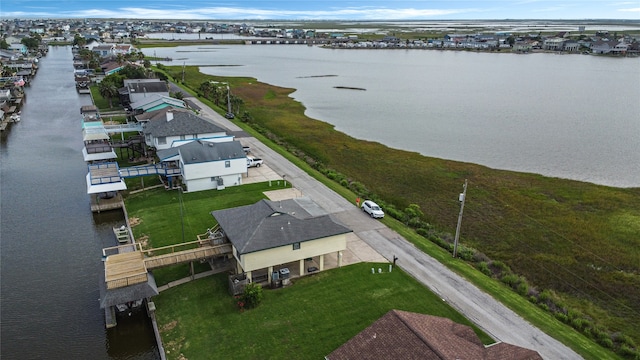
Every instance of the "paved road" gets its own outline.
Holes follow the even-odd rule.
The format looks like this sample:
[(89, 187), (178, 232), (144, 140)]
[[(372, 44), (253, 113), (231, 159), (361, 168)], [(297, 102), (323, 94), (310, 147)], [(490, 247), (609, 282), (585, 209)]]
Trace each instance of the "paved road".
[(397, 265), (426, 286), (496, 340), (536, 350), (546, 359), (583, 359), (577, 353), (533, 326), (499, 302), (415, 247), (405, 239), (378, 221), (367, 216), (355, 206), (301, 170), (289, 161), (254, 138), (242, 133), (241, 129), (194, 98), (188, 99), (200, 107), (200, 115), (211, 120), (234, 133), (243, 144), (251, 147), (251, 151), (262, 157), (269, 166), (291, 183), (306, 196), (312, 199), (337, 219), (353, 230), (355, 234), (386, 258), (391, 261), (394, 255), (399, 258)]

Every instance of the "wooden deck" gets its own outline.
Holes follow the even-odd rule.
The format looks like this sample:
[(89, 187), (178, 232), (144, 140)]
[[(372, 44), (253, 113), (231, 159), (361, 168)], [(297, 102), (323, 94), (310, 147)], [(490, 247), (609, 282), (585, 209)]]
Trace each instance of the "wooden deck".
[(105, 261), (105, 280), (107, 285), (107, 289), (112, 289), (136, 284), (145, 282), (148, 280), (147, 271), (144, 261), (144, 255), (139, 251), (115, 254), (108, 256)]
[(231, 244), (221, 244), (223, 245), (211, 246), (205, 246), (193, 249), (186, 250), (150, 257), (144, 259), (145, 265), (149, 270), (161, 267), (194, 261), (225, 254), (232, 252)]
[[(103, 249), (103, 253), (105, 270), (105, 280), (107, 289), (113, 289), (132, 285), (148, 281), (147, 271), (157, 268), (210, 258), (216, 256), (232, 253), (232, 247), (230, 243), (214, 245), (208, 240), (204, 241), (197, 241), (174, 245), (161, 248), (142, 250), (139, 244), (122, 245)], [(168, 253), (153, 256), (145, 257), (145, 253), (161, 252), (168, 251)], [(195, 248), (190, 248), (180, 251), (174, 250), (181, 247), (190, 247), (197, 244), (199, 246)]]

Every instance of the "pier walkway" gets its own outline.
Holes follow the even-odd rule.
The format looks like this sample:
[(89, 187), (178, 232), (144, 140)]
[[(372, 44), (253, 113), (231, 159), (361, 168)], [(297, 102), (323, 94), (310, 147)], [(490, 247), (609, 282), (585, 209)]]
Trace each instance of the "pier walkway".
[(173, 176), (177, 176), (181, 174), (180, 168), (170, 168), (164, 167), (160, 164), (148, 164), (150, 165), (145, 165), (129, 167), (119, 169), (120, 177), (124, 178), (128, 178), (141, 176), (154, 175), (163, 175), (168, 177)]
[(157, 248), (143, 250), (139, 243), (122, 245), (103, 249), (103, 257), (105, 269), (105, 280), (107, 289), (114, 289), (147, 282), (149, 271), (157, 268), (206, 259), (232, 253), (232, 247), (230, 243), (221, 243), (221, 239), (205, 239)]

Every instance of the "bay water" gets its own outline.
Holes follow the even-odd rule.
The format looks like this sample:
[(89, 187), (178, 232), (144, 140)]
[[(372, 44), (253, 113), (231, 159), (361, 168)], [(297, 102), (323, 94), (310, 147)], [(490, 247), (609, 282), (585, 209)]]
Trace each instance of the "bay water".
[(498, 169), (535, 173), (617, 187), (640, 187), (640, 58), (617, 58), (589, 55), (542, 53), (526, 54), (428, 50), (361, 50), (331, 49), (301, 45), (196, 45), (171, 48), (144, 48), (145, 53), (174, 59), (164, 65), (200, 65), (203, 73), (224, 76), (248, 76), (273, 85), (297, 89), (291, 96), (306, 106), (306, 116), (332, 124), (336, 129), (356, 138), (376, 141), (393, 148), (417, 152), (426, 156), (479, 164)]

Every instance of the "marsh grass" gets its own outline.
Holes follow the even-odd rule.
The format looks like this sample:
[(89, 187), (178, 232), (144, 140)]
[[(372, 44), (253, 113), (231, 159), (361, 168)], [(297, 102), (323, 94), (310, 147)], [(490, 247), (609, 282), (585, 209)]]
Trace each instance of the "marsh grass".
[[(620, 189), (575, 181), (493, 169), (477, 165), (426, 157), (416, 153), (392, 149), (378, 143), (356, 139), (334, 130), (330, 124), (304, 117), (304, 106), (288, 97), (293, 90), (271, 86), (246, 78), (225, 79), (213, 76), (207, 76), (188, 68), (184, 85), (196, 88), (205, 79), (231, 82), (233, 94), (242, 98), (246, 109), (251, 115), (250, 128), (240, 122), (235, 122), (280, 151), (286, 151), (306, 160), (308, 167), (334, 172), (337, 181), (328, 183), (348, 185), (355, 182), (363, 184), (367, 193), (352, 194), (349, 189), (338, 190), (347, 198), (366, 195), (373, 197), (384, 207), (402, 209), (416, 203), (424, 213), (424, 221), (434, 226), (439, 236), (450, 237), (455, 228), (459, 207), (457, 199), (465, 179), (470, 180), (461, 235), (461, 244), (478, 249), (489, 258), (506, 263), (514, 272), (528, 281), (529, 290), (541, 291), (549, 288), (558, 293), (567, 306), (589, 315), (597, 325), (615, 333), (621, 332), (634, 339), (640, 339), (640, 241), (635, 231), (640, 221), (640, 188)], [(182, 71), (181, 67), (167, 69), (174, 78)], [(505, 297), (505, 301), (516, 301), (509, 306), (519, 306), (517, 301)], [(583, 347), (578, 343), (572, 343), (574, 350)]]

